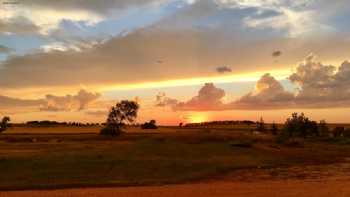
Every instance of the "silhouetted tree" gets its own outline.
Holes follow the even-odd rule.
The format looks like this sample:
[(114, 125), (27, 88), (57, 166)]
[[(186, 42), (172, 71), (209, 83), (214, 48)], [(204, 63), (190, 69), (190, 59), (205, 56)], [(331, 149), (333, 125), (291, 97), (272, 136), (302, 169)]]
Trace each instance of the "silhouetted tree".
[(121, 127), (127, 123), (131, 123), (134, 122), (137, 117), (137, 114), (139, 107), (138, 103), (134, 101), (123, 100), (123, 101), (117, 103), (116, 106), (113, 106), (110, 111), (107, 119), (105, 128), (101, 130), (100, 134), (105, 135), (120, 135), (121, 131)]
[(0, 126), (0, 133), (6, 130), (8, 126), (8, 122), (10, 121), (10, 117), (6, 116), (4, 118), (3, 116)]

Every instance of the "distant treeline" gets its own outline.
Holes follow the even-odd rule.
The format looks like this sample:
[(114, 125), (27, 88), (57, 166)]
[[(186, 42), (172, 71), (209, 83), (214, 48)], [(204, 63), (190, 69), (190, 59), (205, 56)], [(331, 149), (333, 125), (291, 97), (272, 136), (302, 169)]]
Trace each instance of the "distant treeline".
[(243, 124), (248, 125), (253, 125), (257, 123), (257, 122), (249, 120), (227, 120), (225, 121), (212, 121), (208, 122), (194, 123), (188, 123), (184, 126), (187, 127), (191, 127), (206, 126), (223, 125), (239, 125)]
[(25, 123), (13, 123), (12, 126), (34, 126), (32, 127), (39, 126), (76, 126), (80, 127), (93, 126), (99, 126), (105, 124), (95, 123), (90, 123), (72, 122), (62, 122), (46, 120), (41, 120), (43, 121), (29, 121)]

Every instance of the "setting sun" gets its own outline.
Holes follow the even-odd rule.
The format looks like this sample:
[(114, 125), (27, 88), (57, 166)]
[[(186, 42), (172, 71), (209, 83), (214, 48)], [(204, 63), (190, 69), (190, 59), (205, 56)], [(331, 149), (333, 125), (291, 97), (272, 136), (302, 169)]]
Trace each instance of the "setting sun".
[(196, 114), (191, 114), (188, 119), (189, 122), (192, 123), (199, 123), (208, 121), (208, 117), (207, 114), (201, 113), (194, 113)]

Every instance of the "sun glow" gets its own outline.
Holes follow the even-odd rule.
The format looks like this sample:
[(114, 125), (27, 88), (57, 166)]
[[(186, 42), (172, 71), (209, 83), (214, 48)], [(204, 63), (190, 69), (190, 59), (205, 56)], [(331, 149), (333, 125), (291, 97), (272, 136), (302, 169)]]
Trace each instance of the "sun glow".
[(189, 123), (199, 123), (208, 121), (208, 116), (206, 114), (200, 113), (197, 113), (189, 115), (188, 119)]
[[(100, 88), (101, 91), (119, 90), (154, 88), (167, 87), (171, 87), (186, 86), (203, 84), (208, 82), (217, 83), (241, 82), (257, 81), (265, 72), (263, 72), (255, 72), (239, 74), (220, 76), (198, 77), (194, 78), (180, 79), (161, 81), (150, 82), (138, 83), (127, 84), (115, 85), (106, 85)], [(290, 74), (290, 70), (273, 70), (268, 73), (274, 76), (277, 80), (281, 80), (286, 78)]]
[[(85, 84), (69, 86), (64, 86), (44, 87), (38, 87), (24, 88), (19, 91), (16, 89), (2, 89), (2, 93), (8, 96), (21, 96), (25, 95), (29, 98), (38, 98), (46, 94), (55, 94), (62, 95), (69, 94), (83, 88), (84, 89), (88, 89), (92, 91), (103, 92), (108, 91), (121, 90), (144, 89), (171, 87), (188, 86), (195, 85), (199, 85), (210, 82), (217, 84), (221, 83), (240, 82), (251, 82), (256, 81), (267, 72), (260, 71), (262, 72), (256, 72), (237, 74), (218, 76), (197, 77), (191, 78), (179, 79), (160, 81), (155, 81), (134, 83), (118, 84), (119, 85), (111, 84)], [(290, 74), (290, 70), (273, 70), (268, 72), (278, 80), (286, 79), (289, 74)]]

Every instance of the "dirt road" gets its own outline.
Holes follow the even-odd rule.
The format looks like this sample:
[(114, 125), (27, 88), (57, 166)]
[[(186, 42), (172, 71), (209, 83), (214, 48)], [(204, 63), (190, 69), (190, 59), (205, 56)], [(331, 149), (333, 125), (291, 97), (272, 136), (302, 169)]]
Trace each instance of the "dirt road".
[(69, 189), (45, 191), (26, 191), (4, 192), (0, 193), (0, 197), (13, 197), (17, 196), (24, 197), (28, 197), (32, 196), (39, 197), (64, 197), (68, 196), (77, 197), (108, 197), (112, 196), (125, 197), (195, 197), (265, 197), (327, 197), (331, 196), (336, 197), (346, 197), (350, 196), (350, 177), (331, 177), (331, 178), (315, 180), (286, 180), (264, 181), (263, 180), (250, 182), (228, 181), (216, 181), (204, 183), (163, 186), (139, 187), (113, 188), (99, 188), (77, 189)]
[(305, 166), (267, 170), (260, 169), (243, 171), (226, 177), (219, 180), (210, 180), (199, 183), (194, 183), (160, 186), (126, 187), (102, 188), (85, 188), (53, 190), (29, 191), (18, 191), (0, 192), (0, 197), (49, 197), (109, 197), (113, 196), (122, 197), (331, 197), (350, 197), (350, 162), (327, 165)]

